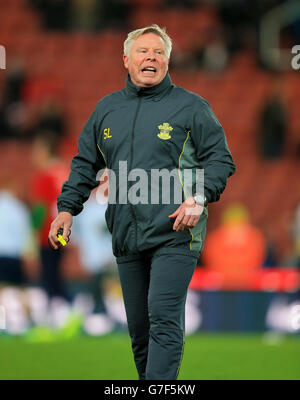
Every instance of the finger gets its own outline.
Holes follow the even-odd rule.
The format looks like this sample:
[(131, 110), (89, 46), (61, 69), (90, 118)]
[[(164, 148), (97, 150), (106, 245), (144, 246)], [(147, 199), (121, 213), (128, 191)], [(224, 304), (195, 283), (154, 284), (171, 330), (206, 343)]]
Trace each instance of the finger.
[(177, 217), (174, 223), (173, 228), (174, 230), (179, 231), (180, 229), (180, 225), (183, 218), (184, 214), (182, 214), (180, 213)]
[(174, 223), (173, 228), (174, 230), (179, 231), (179, 226), (184, 217), (184, 212), (185, 211), (181, 210)]
[(54, 232), (52, 228), (49, 233), (48, 240), (49, 243), (51, 247), (55, 249), (56, 251), (59, 247), (59, 241), (57, 239), (56, 235), (54, 235)]
[(48, 237), (48, 243), (50, 247), (54, 250), (58, 250), (59, 246), (60, 245), (56, 245), (50, 237)]
[(189, 228), (192, 227), (192, 224), (191, 226), (189, 222), (186, 224), (182, 223), (180, 226), (182, 231), (185, 230), (191, 229)]
[(182, 226), (187, 227), (189, 224), (190, 219), (191, 221), (191, 216), (189, 215), (185, 215), (181, 223), (181, 225), (184, 225)]
[(169, 218), (173, 218), (177, 217), (179, 213), (181, 208), (179, 207), (174, 213), (168, 216)]
[(185, 224), (186, 228), (188, 228), (188, 229), (195, 226), (197, 222), (197, 217), (196, 217), (192, 215), (190, 215), (188, 220), (187, 220)]
[[(180, 226), (181, 228), (180, 230), (190, 229), (191, 228), (195, 226), (196, 226), (197, 222), (198, 222), (199, 218), (198, 216), (188, 215), (187, 217), (186, 215), (182, 222)], [(185, 218), (188, 217), (188, 219)]]
[(61, 247), (61, 244), (57, 236), (59, 232), (59, 230), (62, 231), (61, 233), (63, 234), (63, 226), (60, 224), (55, 223), (51, 225), (51, 228), (49, 234), (50, 242), (53, 246), (54, 244), (54, 248), (57, 249)]
[(196, 226), (199, 220), (199, 216), (193, 216), (192, 219), (190, 227), (192, 227)]
[(63, 237), (66, 242), (70, 241), (69, 240), (70, 230), (70, 226), (69, 224), (65, 224), (63, 227)]

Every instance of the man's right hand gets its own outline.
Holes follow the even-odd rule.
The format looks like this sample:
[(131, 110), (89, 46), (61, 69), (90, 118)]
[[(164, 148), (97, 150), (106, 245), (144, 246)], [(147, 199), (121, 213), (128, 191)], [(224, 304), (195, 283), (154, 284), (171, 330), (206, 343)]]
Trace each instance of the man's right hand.
[(63, 228), (63, 238), (67, 243), (68, 239), (69, 231), (72, 225), (72, 215), (68, 212), (60, 212), (51, 225), (48, 238), (49, 240), (50, 245), (56, 250), (60, 247), (60, 244), (57, 237), (57, 233), (59, 228)]

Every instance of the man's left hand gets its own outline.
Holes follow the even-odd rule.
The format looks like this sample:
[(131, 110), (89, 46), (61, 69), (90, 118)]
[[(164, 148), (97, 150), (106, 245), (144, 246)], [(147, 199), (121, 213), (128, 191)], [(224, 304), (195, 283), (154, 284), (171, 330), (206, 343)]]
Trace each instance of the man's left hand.
[(173, 226), (173, 230), (179, 231), (195, 227), (204, 209), (204, 206), (197, 205), (193, 197), (191, 196), (186, 199), (173, 214), (169, 215), (169, 218), (176, 218)]

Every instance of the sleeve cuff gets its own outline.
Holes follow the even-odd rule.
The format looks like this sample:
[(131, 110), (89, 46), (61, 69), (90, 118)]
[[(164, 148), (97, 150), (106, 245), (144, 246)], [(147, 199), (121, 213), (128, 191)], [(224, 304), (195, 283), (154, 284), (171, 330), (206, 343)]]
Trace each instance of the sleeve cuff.
[(59, 213), (62, 212), (67, 212), (71, 214), (73, 216), (77, 214), (73, 212), (75, 211), (74, 210), (70, 208), (62, 206), (63, 207), (58, 207), (58, 211)]

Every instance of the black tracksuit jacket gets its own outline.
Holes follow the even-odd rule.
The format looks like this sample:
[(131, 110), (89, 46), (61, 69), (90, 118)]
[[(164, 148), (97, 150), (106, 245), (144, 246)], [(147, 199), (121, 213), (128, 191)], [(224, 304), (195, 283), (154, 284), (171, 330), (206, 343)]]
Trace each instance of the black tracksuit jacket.
[[(225, 133), (206, 100), (195, 94), (173, 84), (168, 73), (163, 81), (156, 86), (148, 88), (136, 87), (128, 75), (125, 89), (113, 93), (100, 100), (81, 133), (78, 143), (78, 154), (72, 159), (70, 176), (63, 186), (62, 192), (58, 198), (58, 212), (67, 211), (74, 215), (80, 213), (93, 188), (99, 184), (96, 178), (98, 171), (106, 167), (115, 173), (118, 180), (126, 171), (119, 171), (119, 161), (127, 162), (127, 173), (136, 168), (143, 169), (149, 178), (149, 190), (148, 204), (128, 202), (120, 205), (118, 185), (116, 191), (116, 204), (109, 204), (106, 214), (107, 227), (112, 234), (113, 250), (118, 262), (130, 261), (138, 257), (144, 251), (158, 251), (162, 253), (172, 253), (187, 254), (198, 257), (203, 248), (208, 212), (206, 207), (196, 226), (188, 230), (177, 232), (172, 229), (174, 219), (168, 218), (180, 205), (175, 203), (171, 185), (170, 204), (163, 204), (161, 197), (158, 204), (151, 204), (150, 183), (151, 171), (165, 169), (169, 171), (177, 170), (180, 181), (183, 169), (192, 169), (193, 177), (189, 194), (194, 194), (195, 186), (195, 169), (204, 169), (204, 192), (209, 202), (218, 201), (226, 185), (227, 178), (235, 172), (235, 166), (226, 141)], [(156, 181), (160, 195), (164, 185), (161, 180)], [(128, 190), (134, 185), (134, 181), (128, 181)], [(182, 186), (182, 196), (186, 198), (186, 192)]]

